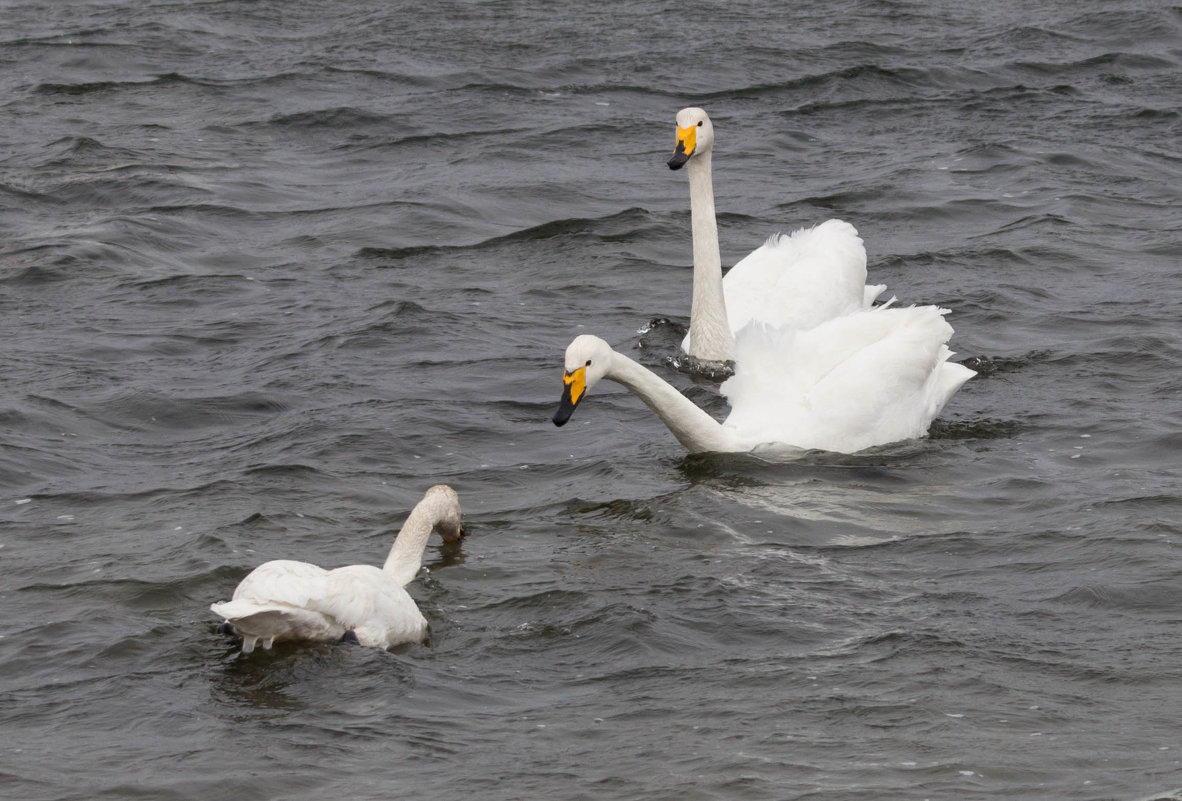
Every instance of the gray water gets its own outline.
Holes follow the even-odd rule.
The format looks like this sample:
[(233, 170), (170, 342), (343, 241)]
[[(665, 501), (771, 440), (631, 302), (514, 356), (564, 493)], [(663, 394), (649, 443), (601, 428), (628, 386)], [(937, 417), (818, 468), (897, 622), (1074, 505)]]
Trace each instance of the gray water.
[[(1182, 8), (1165, 2), (735, 2), (717, 6), (626, 0), (563, 6), (541, 2), (110, 2), (0, 3), (0, 733), (0, 795), (8, 799), (814, 799), (1129, 799), (1182, 797), (1181, 473), (1182, 301)], [(905, 302), (949, 307), (956, 358), (980, 372), (949, 403), (927, 437), (851, 456), (815, 454), (781, 465), (741, 456), (689, 457), (639, 401), (614, 384), (597, 386), (565, 429), (553, 427), (565, 346), (576, 333), (598, 333), (723, 418), (717, 384), (670, 365), (688, 318), (691, 256), (686, 176), (666, 169), (678, 108), (703, 104), (716, 122), (715, 187), (725, 265), (773, 234), (840, 216), (866, 239), (871, 279)], [(439, 481), (458, 489), (471, 535), (456, 548), (433, 541), (413, 591), (431, 625), (430, 641), (389, 651), (292, 643), (243, 658), (209, 612), (253, 566), (272, 558), (379, 564), (411, 504)]]

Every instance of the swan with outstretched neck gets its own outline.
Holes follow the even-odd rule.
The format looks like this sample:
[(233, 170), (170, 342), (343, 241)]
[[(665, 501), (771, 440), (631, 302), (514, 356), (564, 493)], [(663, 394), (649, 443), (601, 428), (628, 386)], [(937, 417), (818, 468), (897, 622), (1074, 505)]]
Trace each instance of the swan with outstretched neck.
[(251, 653), (259, 642), (265, 650), (281, 640), (339, 641), (343, 639), (367, 646), (386, 648), (406, 642), (421, 642), (427, 635), (428, 623), (405, 588), (416, 576), (422, 565), (422, 556), (432, 531), (448, 542), (457, 540), (464, 534), (458, 497), (453, 489), (443, 484), (431, 487), (412, 510), (394, 542), (382, 569), (371, 565), (354, 565), (327, 570), (309, 563), (286, 560), (270, 561), (256, 568), (242, 580), (233, 593), (232, 600), (211, 605), (210, 609), (225, 620), (224, 629), (242, 638), (242, 652)]
[(869, 308), (886, 286), (866, 286), (866, 256), (863, 243), (852, 225), (836, 219), (787, 235), (773, 235), (760, 247), (732, 267), (723, 278), (712, 180), (713, 124), (704, 110), (692, 106), (678, 112), (675, 153), (667, 165), (675, 170), (685, 167), (689, 179), (693, 249), (693, 288), (690, 329), (682, 344), (683, 351), (702, 361), (721, 362), (733, 359), (734, 335), (752, 322), (807, 329), (836, 317)]
[(604, 378), (619, 383), (641, 399), (689, 452), (746, 452), (784, 448), (851, 453), (874, 446), (925, 436), (930, 424), (954, 392), (975, 372), (947, 360), (952, 354), (945, 344), (952, 333), (941, 308), (925, 307), (870, 309), (830, 320), (806, 331), (787, 328), (773, 329), (757, 323), (748, 326), (736, 337), (736, 373), (720, 387), (733, 410), (721, 424), (664, 380), (593, 335), (580, 335), (566, 350), (561, 402), (552, 422), (562, 427), (592, 387)]

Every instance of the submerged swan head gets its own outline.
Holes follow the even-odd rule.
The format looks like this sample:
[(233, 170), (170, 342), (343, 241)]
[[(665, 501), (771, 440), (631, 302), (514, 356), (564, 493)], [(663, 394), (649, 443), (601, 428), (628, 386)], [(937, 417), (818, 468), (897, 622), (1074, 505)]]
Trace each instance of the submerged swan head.
[(449, 486), (441, 484), (432, 487), (425, 493), (423, 501), (431, 504), (434, 520), (432, 530), (439, 535), (446, 542), (453, 542), (461, 538), (465, 532), (462, 523), (462, 514), (457, 493)]
[(711, 120), (703, 109), (695, 107), (690, 107), (680, 110), (676, 117), (677, 135), (674, 155), (667, 163), (671, 170), (677, 170), (693, 157), (711, 151), (714, 143), (714, 134)]
[(564, 387), (559, 408), (552, 419), (556, 426), (562, 426), (567, 422), (586, 392), (606, 375), (611, 361), (613, 350), (606, 341), (591, 335), (580, 335), (573, 340), (566, 350), (563, 379)]

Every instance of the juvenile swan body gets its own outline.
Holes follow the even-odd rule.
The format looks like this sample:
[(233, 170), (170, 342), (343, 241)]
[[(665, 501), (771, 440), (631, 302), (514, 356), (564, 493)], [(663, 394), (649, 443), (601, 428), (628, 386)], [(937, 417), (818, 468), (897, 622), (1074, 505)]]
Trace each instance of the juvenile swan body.
[(807, 331), (754, 324), (741, 331), (736, 341), (736, 372), (721, 388), (733, 411), (721, 425), (664, 380), (593, 335), (578, 336), (566, 350), (563, 395), (553, 423), (564, 426), (588, 390), (604, 377), (622, 384), (647, 404), (689, 452), (744, 452), (776, 446), (850, 453), (877, 445), (924, 436), (930, 424), (952, 394), (975, 373), (947, 359), (952, 355), (945, 343), (953, 332), (943, 318), (944, 310), (929, 306), (893, 309), (871, 309), (835, 318)]
[(233, 592), (232, 600), (211, 605), (211, 610), (225, 620), (242, 639), (242, 651), (250, 654), (258, 643), (268, 650), (275, 641), (294, 639), (325, 641), (337, 641), (350, 634), (362, 645), (387, 648), (400, 643), (423, 641), (429, 625), (405, 587), (420, 571), (424, 549), (433, 530), (446, 541), (458, 540), (463, 534), (460, 508), (456, 492), (445, 484), (431, 487), (410, 513), (396, 539), (382, 568), (366, 565), (354, 565), (327, 570), (305, 562), (282, 560), (266, 562), (247, 575)]
[(886, 286), (866, 286), (866, 256), (863, 243), (852, 225), (835, 219), (789, 235), (773, 235), (765, 244), (734, 265), (723, 279), (714, 202), (711, 169), (714, 130), (705, 110), (690, 107), (678, 112), (676, 151), (667, 164), (673, 170), (686, 165), (690, 189), (694, 273), (690, 329), (681, 348), (696, 359), (721, 362), (733, 358), (734, 335), (752, 322), (808, 329), (836, 317), (868, 308)]

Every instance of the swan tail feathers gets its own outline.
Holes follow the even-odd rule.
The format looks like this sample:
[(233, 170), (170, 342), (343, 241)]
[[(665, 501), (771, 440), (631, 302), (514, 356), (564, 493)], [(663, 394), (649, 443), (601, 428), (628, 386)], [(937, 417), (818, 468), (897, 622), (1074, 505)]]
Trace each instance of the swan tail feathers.
[(338, 622), (316, 612), (280, 603), (262, 603), (246, 600), (235, 600), (211, 605), (210, 609), (229, 623), (237, 633), (243, 637), (243, 651), (249, 653), (248, 644), (252, 650), (256, 641), (261, 641), (266, 650), (277, 639), (295, 638), (320, 640), (337, 639), (345, 632), (345, 627)]
[(942, 357), (942, 361), (935, 374), (935, 381), (929, 399), (928, 410), (930, 418), (934, 419), (957, 391), (970, 379), (978, 374), (964, 365), (946, 360), (954, 354), (945, 348), (946, 353)]
[[(887, 288), (885, 284), (867, 285), (864, 287), (863, 308), (871, 308), (877, 299)], [(893, 295), (889, 300), (885, 301), (879, 308), (885, 308), (895, 302), (897, 298)]]

